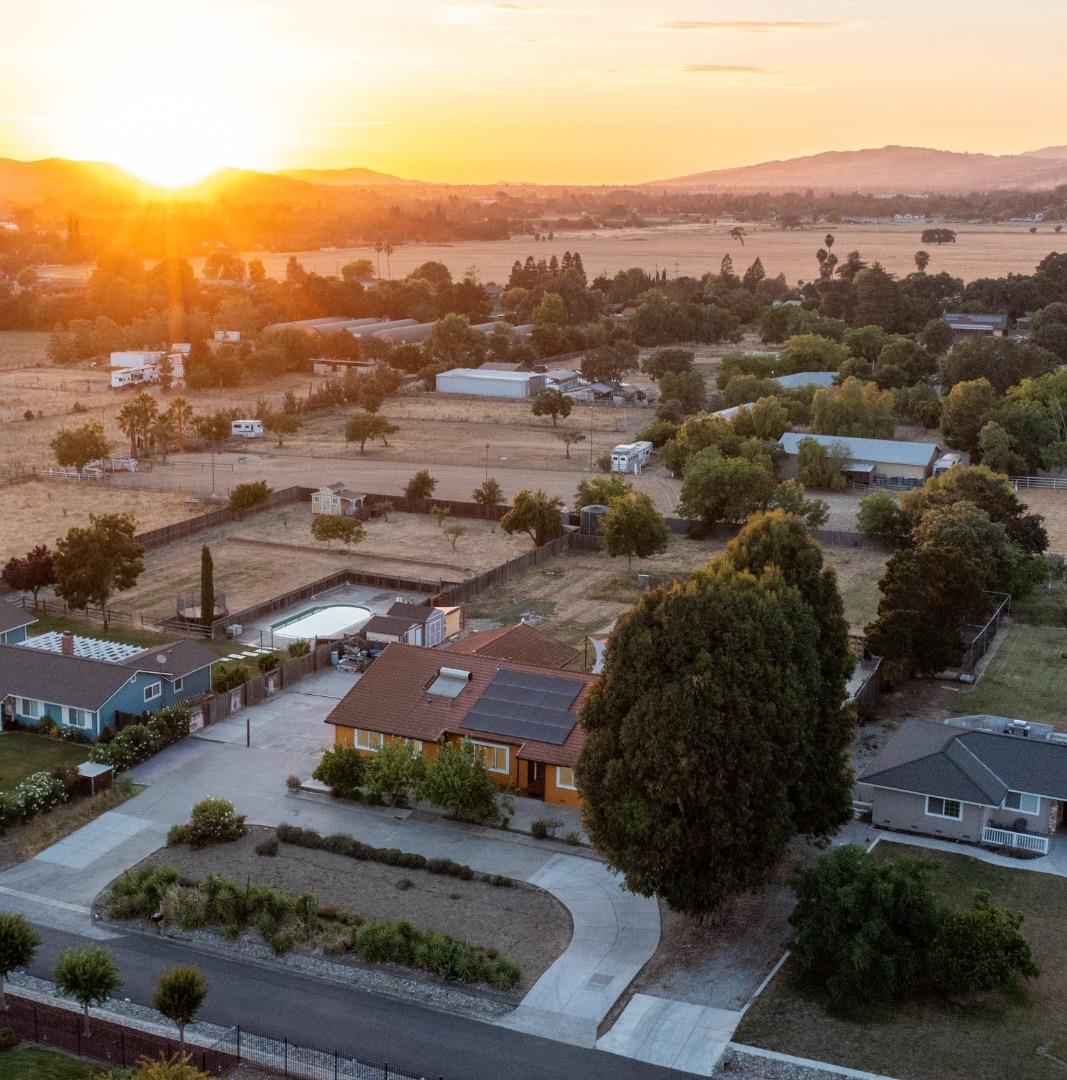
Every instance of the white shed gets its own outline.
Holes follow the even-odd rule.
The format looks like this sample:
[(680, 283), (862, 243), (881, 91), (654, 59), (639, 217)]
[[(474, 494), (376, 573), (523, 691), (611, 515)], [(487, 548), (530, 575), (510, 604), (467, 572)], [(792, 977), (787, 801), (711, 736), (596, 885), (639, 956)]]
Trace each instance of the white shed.
[(475, 396), (520, 399), (532, 399), (545, 388), (546, 378), (545, 374), (522, 371), (506, 372), (480, 369), (458, 368), (436, 375), (436, 389), (438, 393), (462, 394)]
[(366, 498), (365, 494), (352, 491), (341, 484), (334, 484), (320, 489), (311, 496), (313, 515), (323, 514), (333, 516), (355, 516), (356, 512), (364, 505)]

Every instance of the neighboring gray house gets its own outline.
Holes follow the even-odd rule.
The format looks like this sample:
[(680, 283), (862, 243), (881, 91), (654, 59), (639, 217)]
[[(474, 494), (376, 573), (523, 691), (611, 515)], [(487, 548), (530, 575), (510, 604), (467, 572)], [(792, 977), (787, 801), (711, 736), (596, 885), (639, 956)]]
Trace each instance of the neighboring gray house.
[(968, 337), (983, 336), (1003, 337), (1007, 330), (1008, 317), (1000, 313), (995, 315), (945, 312), (941, 318), (952, 328), (954, 341), (958, 341)]
[(1062, 825), (1067, 794), (1067, 743), (1047, 725), (1027, 724), (999, 717), (973, 716), (942, 723), (908, 720), (857, 779), (859, 798), (871, 804), (872, 823), (880, 827), (1048, 854), (1050, 838)]

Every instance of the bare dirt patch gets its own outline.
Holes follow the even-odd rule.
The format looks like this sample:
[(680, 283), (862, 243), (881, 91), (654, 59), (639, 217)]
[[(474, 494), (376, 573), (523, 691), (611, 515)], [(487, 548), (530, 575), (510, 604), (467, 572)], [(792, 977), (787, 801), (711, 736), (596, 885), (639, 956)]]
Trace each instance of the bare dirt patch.
[(131, 513), (138, 523), (138, 531), (144, 531), (179, 521), (203, 512), (203, 507), (192, 506), (179, 494), (130, 491), (56, 480), (52, 481), (31, 481), (0, 487), (0, 559), (4, 560), (14, 554), (20, 554), (37, 544), (54, 545), (57, 537), (64, 535), (70, 527), (86, 524), (90, 513)]
[[(199, 588), (201, 545), (208, 544), (214, 559), (216, 589), (225, 593), (230, 611), (237, 611), (348, 567), (366, 572), (387, 574), (434, 583), (464, 580), (530, 549), (533, 543), (525, 536), (509, 536), (491, 523), (470, 519), (455, 520), (469, 531), (458, 540), (455, 550), (432, 516), (390, 513), (388, 522), (378, 517), (366, 523), (366, 539), (348, 551), (318, 543), (310, 535), (311, 512), (308, 502), (271, 509), (145, 553), (145, 570), (135, 588), (116, 598), (116, 607), (136, 611), (154, 620), (175, 614), (175, 595)], [(266, 543), (242, 543), (242, 538)]]
[(1030, 511), (1041, 514), (1045, 519), (1045, 525), (1049, 540), (1049, 551), (1067, 555), (1067, 491), (1053, 491), (1022, 488), (1017, 491), (1018, 498), (1026, 504)]
[(256, 855), (254, 847), (274, 830), (253, 828), (239, 841), (196, 851), (184, 846), (159, 849), (140, 864), (171, 865), (183, 876), (198, 881), (212, 872), (241, 883), (250, 880), (267, 884), (291, 895), (313, 893), (321, 904), (360, 915), (365, 921), (405, 919), (416, 925), (472, 944), (497, 949), (502, 957), (521, 965), (523, 976), (520, 991), (528, 988), (568, 945), (573, 929), (567, 909), (547, 892), (519, 881), (508, 887), (498, 887), (478, 879), (465, 881), (420, 870), (400, 868), (284, 844), (275, 858)]

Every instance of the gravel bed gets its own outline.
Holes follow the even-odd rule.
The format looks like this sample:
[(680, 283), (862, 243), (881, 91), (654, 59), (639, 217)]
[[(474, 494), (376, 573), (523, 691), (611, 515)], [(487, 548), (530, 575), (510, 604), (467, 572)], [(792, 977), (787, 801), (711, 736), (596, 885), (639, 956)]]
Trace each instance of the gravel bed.
[(713, 1080), (840, 1080), (840, 1073), (775, 1060), (734, 1050), (727, 1050), (713, 1075)]

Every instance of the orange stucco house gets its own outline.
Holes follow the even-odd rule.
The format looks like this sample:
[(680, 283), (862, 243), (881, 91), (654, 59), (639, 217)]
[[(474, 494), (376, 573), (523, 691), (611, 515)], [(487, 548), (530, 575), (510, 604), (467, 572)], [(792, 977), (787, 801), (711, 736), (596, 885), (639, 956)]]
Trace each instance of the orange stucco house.
[(580, 802), (573, 770), (586, 737), (577, 716), (595, 676), (488, 656), (456, 653), (396, 643), (388, 645), (359, 681), (325, 718), (334, 729), (334, 745), (355, 747), (366, 754), (373, 754), (389, 739), (406, 739), (430, 759), (442, 742), (472, 740), (495, 781), (524, 795), (550, 803), (578, 807)]

